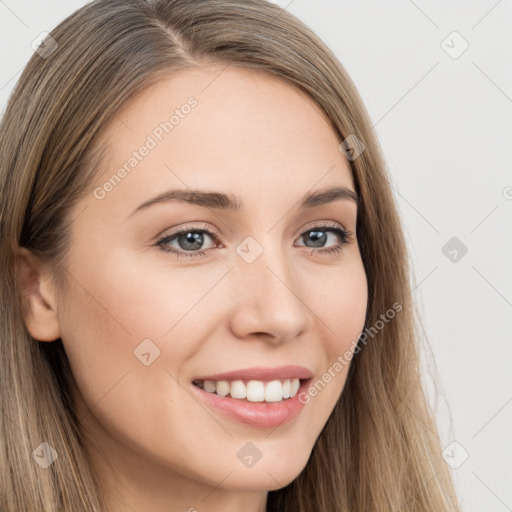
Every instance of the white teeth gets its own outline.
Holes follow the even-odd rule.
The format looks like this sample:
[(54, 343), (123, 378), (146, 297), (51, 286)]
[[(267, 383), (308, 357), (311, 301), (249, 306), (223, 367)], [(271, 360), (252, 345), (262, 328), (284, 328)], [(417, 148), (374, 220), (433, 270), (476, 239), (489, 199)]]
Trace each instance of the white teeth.
[(216, 386), (216, 393), (221, 396), (226, 396), (230, 391), (230, 384), (226, 381), (224, 381), (220, 380), (222, 381), (217, 381)]
[(207, 380), (203, 381), (196, 381), (197, 385), (207, 392), (214, 393), (223, 397), (229, 395), (235, 399), (246, 399), (251, 402), (277, 402), (294, 397), (297, 393), (300, 386), (300, 379), (275, 380), (266, 382), (255, 380), (251, 380), (246, 383), (242, 380), (228, 381), (223, 380), (217, 381)]
[(290, 397), (294, 397), (297, 393), (300, 386), (300, 383), (298, 379), (292, 379), (290, 383)]
[(265, 401), (270, 402), (275, 402), (283, 400), (282, 385), (279, 380), (269, 381), (265, 386)]
[(203, 384), (203, 388), (204, 390), (212, 393), (216, 391), (216, 383), (213, 381), (209, 380), (205, 380)]
[(245, 385), (242, 380), (232, 381), (230, 388), (230, 394), (232, 398), (241, 399), (242, 399), (246, 398), (247, 394), (247, 390)]
[(263, 381), (250, 380), (247, 385), (247, 400), (251, 402), (260, 402), (264, 401), (265, 397), (265, 387)]
[(282, 391), (282, 395), (284, 399), (290, 398), (290, 380), (286, 380), (283, 382)]

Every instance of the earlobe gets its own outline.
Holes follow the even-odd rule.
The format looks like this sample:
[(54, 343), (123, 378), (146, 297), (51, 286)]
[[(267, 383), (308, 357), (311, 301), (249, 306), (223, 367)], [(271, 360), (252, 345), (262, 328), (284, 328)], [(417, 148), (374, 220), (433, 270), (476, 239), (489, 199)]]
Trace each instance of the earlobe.
[(27, 329), (33, 338), (39, 341), (54, 341), (60, 337), (60, 328), (57, 315), (56, 300), (50, 281), (50, 276), (42, 271), (42, 266), (37, 258), (26, 248), (18, 246), (16, 258), (16, 273), (17, 283), (23, 304), (24, 320)]

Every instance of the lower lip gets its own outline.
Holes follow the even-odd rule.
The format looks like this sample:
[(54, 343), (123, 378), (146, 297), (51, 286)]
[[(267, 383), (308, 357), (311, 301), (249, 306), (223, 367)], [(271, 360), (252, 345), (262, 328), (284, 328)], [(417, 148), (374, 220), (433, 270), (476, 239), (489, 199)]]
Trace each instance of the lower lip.
[(259, 428), (274, 428), (291, 420), (297, 416), (305, 405), (299, 401), (299, 397), (300, 393), (306, 390), (311, 378), (301, 382), (299, 389), (294, 397), (277, 402), (251, 402), (245, 399), (234, 399), (228, 396), (224, 397), (205, 391), (192, 383), (193, 392), (197, 394), (205, 403), (230, 418), (251, 426)]

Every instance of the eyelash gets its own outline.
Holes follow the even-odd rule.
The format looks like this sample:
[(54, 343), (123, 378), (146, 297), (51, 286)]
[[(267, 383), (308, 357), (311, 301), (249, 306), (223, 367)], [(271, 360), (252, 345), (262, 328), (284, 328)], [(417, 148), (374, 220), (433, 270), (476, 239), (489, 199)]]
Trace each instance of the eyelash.
[[(219, 243), (220, 233), (214, 230), (213, 232), (209, 230), (186, 226), (168, 235), (166, 235), (158, 240), (155, 245), (165, 252), (175, 254), (178, 259), (180, 256), (191, 257), (204, 256), (207, 251), (201, 251), (185, 252), (170, 248), (166, 244), (179, 236), (179, 235), (192, 232), (197, 233), (206, 233), (212, 238), (215, 243)], [(312, 249), (311, 253), (330, 254), (336, 254), (341, 253), (343, 245), (351, 243), (353, 235), (350, 231), (340, 228), (338, 224), (329, 224), (331, 225), (320, 224), (309, 228), (300, 235), (302, 236), (312, 231), (328, 231), (336, 233), (341, 241), (337, 246), (326, 249)]]

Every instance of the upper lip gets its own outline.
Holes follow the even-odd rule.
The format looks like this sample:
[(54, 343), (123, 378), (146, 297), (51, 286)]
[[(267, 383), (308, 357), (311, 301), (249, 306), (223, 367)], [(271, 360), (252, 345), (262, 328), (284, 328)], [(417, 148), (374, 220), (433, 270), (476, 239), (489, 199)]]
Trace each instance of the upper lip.
[(194, 380), (211, 380), (215, 381), (224, 380), (228, 381), (239, 380), (258, 380), (262, 381), (281, 380), (297, 378), (300, 379), (308, 379), (313, 377), (313, 373), (305, 367), (294, 365), (289, 365), (274, 368), (264, 367), (256, 367), (234, 370), (227, 372), (196, 377)]

